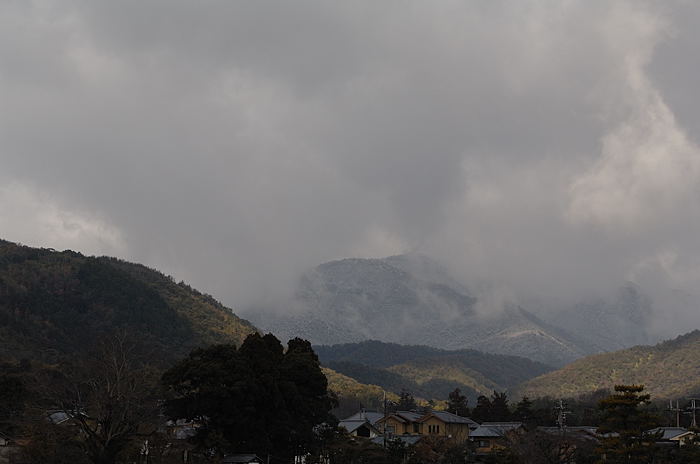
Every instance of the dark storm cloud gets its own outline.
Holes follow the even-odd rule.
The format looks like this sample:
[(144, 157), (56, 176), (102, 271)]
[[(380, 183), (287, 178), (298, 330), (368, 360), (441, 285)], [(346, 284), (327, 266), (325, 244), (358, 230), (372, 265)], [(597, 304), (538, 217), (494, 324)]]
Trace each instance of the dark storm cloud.
[[(698, 38), (692, 21), (699, 9), (688, 3), (618, 2), (172, 2), (75, 2), (7, 2), (0, 10), (0, 225), (6, 238), (39, 245), (118, 255), (147, 263), (188, 281), (234, 306), (277, 295), (291, 286), (297, 272), (324, 260), (348, 256), (377, 256), (417, 249), (439, 256), (470, 280), (490, 279), (516, 293), (572, 295), (636, 279), (654, 290), (661, 302), (669, 289), (693, 290), (700, 278), (696, 207), (700, 174), (697, 105), (691, 105), (698, 67), (688, 55)], [(691, 312), (678, 307), (673, 313), (691, 320)]]

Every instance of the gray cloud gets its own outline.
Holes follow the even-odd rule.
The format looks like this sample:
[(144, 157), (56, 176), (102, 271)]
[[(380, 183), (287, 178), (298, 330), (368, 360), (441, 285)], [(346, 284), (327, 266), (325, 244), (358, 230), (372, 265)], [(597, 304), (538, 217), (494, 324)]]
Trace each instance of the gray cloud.
[[(698, 33), (694, 25), (700, 9), (687, 2), (428, 2), (43, 2), (7, 2), (0, 6), (0, 225), (6, 238), (32, 244), (118, 255), (155, 266), (212, 293), (233, 307), (277, 296), (292, 285), (297, 272), (322, 261), (347, 256), (377, 256), (417, 249), (440, 257), (469, 281), (494, 280), (517, 294), (549, 294), (565, 298), (635, 280), (647, 286), (681, 320), (695, 323), (693, 290), (699, 282), (698, 243), (699, 115), (694, 88), (700, 68), (692, 59)], [(681, 291), (684, 304), (670, 303), (672, 296)]]

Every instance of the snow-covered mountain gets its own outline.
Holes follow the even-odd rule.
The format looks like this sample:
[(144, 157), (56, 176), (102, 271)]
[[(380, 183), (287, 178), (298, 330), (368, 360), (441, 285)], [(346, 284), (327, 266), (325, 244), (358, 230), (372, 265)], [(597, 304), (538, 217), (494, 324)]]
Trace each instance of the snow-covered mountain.
[[(588, 354), (615, 348), (604, 344), (607, 334), (589, 342), (588, 332), (597, 331), (599, 322), (586, 324), (583, 331), (578, 329), (579, 323), (572, 319), (568, 331), (545, 321), (515, 303), (508, 303), (485, 310), (478, 303), (478, 297), (434, 261), (424, 256), (411, 254), (378, 259), (345, 259), (322, 264), (304, 275), (289, 310), (284, 313), (258, 310), (244, 314), (259, 327), (272, 332), (282, 338), (303, 337), (315, 344), (335, 344), (373, 340), (414, 345), (426, 345), (450, 350), (469, 348), (487, 352), (522, 356), (551, 365), (559, 366)], [(574, 311), (576, 317), (587, 317), (580, 311)]]

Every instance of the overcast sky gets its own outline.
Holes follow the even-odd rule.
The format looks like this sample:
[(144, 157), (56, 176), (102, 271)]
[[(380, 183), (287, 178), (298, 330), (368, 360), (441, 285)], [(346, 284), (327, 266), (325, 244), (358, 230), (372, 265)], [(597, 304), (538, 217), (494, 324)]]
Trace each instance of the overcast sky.
[(700, 324), (696, 306), (664, 307), (669, 289), (692, 295), (700, 283), (700, 119), (699, 4), (695, 2), (595, 1), (237, 1), (17, 1), (0, 3), (0, 235), (26, 244), (117, 256), (148, 264), (189, 282), (234, 307), (274, 296), (291, 286), (297, 272), (324, 261), (349, 256), (376, 257), (416, 250), (442, 259), (467, 281), (490, 280), (518, 294), (548, 294), (565, 298), (634, 280), (644, 286), (675, 319)]

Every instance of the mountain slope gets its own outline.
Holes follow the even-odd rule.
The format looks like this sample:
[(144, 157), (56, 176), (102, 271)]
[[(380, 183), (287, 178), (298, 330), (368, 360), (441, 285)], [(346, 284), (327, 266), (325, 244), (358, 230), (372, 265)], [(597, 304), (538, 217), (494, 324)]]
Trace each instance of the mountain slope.
[(0, 240), (0, 359), (29, 359), (53, 362), (87, 352), (106, 337), (125, 334), (139, 341), (155, 363), (167, 362), (184, 355), (194, 347), (223, 342), (240, 343), (246, 335), (257, 330), (250, 323), (238, 317), (210, 296), (202, 294), (183, 283), (178, 284), (161, 273), (141, 265), (105, 257), (87, 257), (71, 251), (58, 252), (51, 249), (35, 249)]
[(473, 401), (479, 394), (488, 394), (495, 390), (506, 390), (523, 381), (550, 370), (548, 366), (519, 357), (483, 353), (472, 350), (449, 351), (423, 346), (406, 346), (375, 341), (369, 341), (360, 343), (313, 347), (322, 363), (335, 370), (365, 383), (379, 385), (386, 389), (397, 393), (404, 388), (423, 398), (444, 399), (457, 386)]
[(560, 369), (530, 380), (518, 387), (518, 392), (535, 397), (547, 396), (558, 397), (576, 396), (604, 388), (611, 388), (616, 384), (644, 384), (654, 398), (677, 398), (700, 393), (700, 331), (696, 331), (653, 346), (639, 346), (615, 352), (590, 356), (576, 361)]
[(518, 355), (553, 365), (560, 365), (594, 351), (592, 347), (563, 330), (546, 323), (522, 308), (512, 305), (493, 309), (492, 314), (480, 314), (475, 310), (477, 299), (435, 262), (421, 255), (403, 255), (380, 259), (345, 259), (320, 265), (303, 277), (291, 306), (293, 310), (286, 314), (258, 311), (246, 314), (259, 326), (284, 338), (299, 336), (318, 344), (350, 343), (373, 339), (409, 345), (425, 345), (451, 350), (469, 348), (503, 354)]

